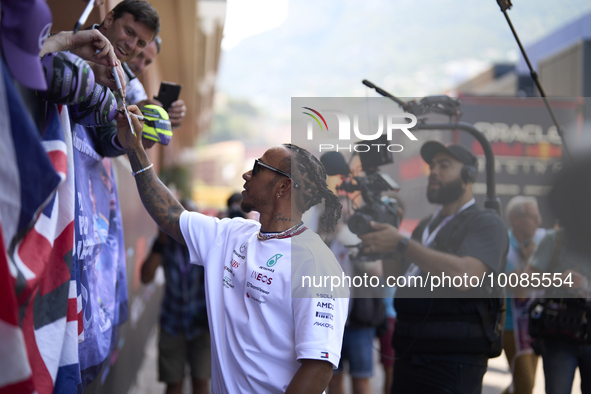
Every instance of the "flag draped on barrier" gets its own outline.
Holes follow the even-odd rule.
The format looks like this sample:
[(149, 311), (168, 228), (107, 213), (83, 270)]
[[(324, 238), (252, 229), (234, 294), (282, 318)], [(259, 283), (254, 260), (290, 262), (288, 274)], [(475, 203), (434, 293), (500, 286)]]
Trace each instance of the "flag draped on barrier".
[(66, 106), (48, 105), (44, 129), (40, 132), (30, 116), (4, 64), (0, 62), (0, 112), (9, 115), (0, 118), (0, 156), (3, 160), (0, 173), (0, 248), (0, 296), (3, 302), (0, 308), (0, 393), (78, 393), (93, 380), (104, 365), (108, 366), (109, 356), (116, 343), (118, 326), (127, 319), (127, 297), (123, 235), (117, 193), (109, 160), (97, 155), (84, 127), (73, 135)]
[(79, 333), (79, 358), (83, 388), (93, 381), (101, 369), (110, 366), (109, 354), (115, 349), (118, 326), (127, 319), (127, 296), (124, 241), (116, 185), (114, 181), (110, 159), (105, 159), (96, 152), (94, 142), (94, 131), (80, 125), (75, 125), (73, 136), (74, 156), (76, 164), (76, 202), (75, 213), (76, 223), (74, 260), (78, 270), (82, 310), (82, 329)]

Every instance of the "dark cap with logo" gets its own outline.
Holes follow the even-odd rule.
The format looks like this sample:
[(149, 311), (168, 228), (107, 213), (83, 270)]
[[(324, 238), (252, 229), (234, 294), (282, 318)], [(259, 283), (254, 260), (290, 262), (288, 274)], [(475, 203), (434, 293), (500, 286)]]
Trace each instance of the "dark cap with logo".
[(7, 65), (13, 77), (26, 87), (38, 90), (47, 90), (45, 75), (39, 56), (40, 51), (52, 25), (52, 17), (50, 9), (45, 0), (1, 0), (1, 11), (0, 34), (3, 54)]
[(476, 157), (467, 149), (459, 145), (455, 144), (443, 145), (442, 143), (435, 141), (427, 141), (421, 148), (420, 152), (423, 159), (430, 165), (434, 156), (438, 153), (445, 153), (455, 158), (466, 165), (476, 165), (477, 161)]

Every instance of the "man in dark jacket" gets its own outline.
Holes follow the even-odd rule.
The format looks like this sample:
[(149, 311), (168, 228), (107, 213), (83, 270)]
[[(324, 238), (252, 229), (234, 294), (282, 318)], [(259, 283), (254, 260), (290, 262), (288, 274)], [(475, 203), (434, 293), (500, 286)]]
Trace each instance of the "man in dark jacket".
[(421, 156), (431, 166), (427, 194), (429, 202), (441, 205), (436, 212), (420, 222), (410, 238), (406, 238), (393, 226), (381, 223), (372, 223), (375, 230), (360, 237), (371, 253), (395, 252), (405, 256), (410, 265), (406, 271), (405, 285), (400, 279), (395, 300), (395, 307), (398, 314), (393, 340), (396, 356), (392, 393), (438, 392), (461, 393), (480, 393), (489, 355), (500, 352), (502, 328), (502, 295), (486, 287), (475, 287), (476, 279), (490, 281), (490, 274), (504, 272), (508, 247), (507, 231), (497, 213), (476, 207), (472, 188), (477, 172), (477, 162), (473, 153), (458, 145), (447, 146), (431, 140), (421, 147)]

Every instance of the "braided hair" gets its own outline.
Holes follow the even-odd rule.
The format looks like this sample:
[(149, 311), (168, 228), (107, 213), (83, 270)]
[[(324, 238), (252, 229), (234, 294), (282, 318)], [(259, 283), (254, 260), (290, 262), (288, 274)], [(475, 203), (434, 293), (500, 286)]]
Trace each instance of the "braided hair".
[(325, 168), (319, 160), (308, 151), (293, 144), (283, 144), (283, 146), (290, 150), (291, 154), (281, 161), (282, 170), (292, 174), (297, 179), (300, 184), (299, 193), (296, 194), (295, 201), (297, 208), (303, 213), (314, 206), (325, 200), (325, 209), (319, 221), (324, 230), (333, 231), (341, 215), (342, 207), (338, 198), (327, 186), (326, 180), (327, 176)]

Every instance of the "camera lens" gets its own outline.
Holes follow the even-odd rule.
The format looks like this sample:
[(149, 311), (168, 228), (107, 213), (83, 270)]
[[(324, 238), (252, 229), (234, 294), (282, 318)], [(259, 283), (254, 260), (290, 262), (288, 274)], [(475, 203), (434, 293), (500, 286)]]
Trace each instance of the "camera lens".
[(373, 230), (369, 222), (373, 220), (371, 216), (360, 212), (356, 212), (350, 217), (348, 222), (348, 226), (351, 232), (358, 235), (364, 234)]

